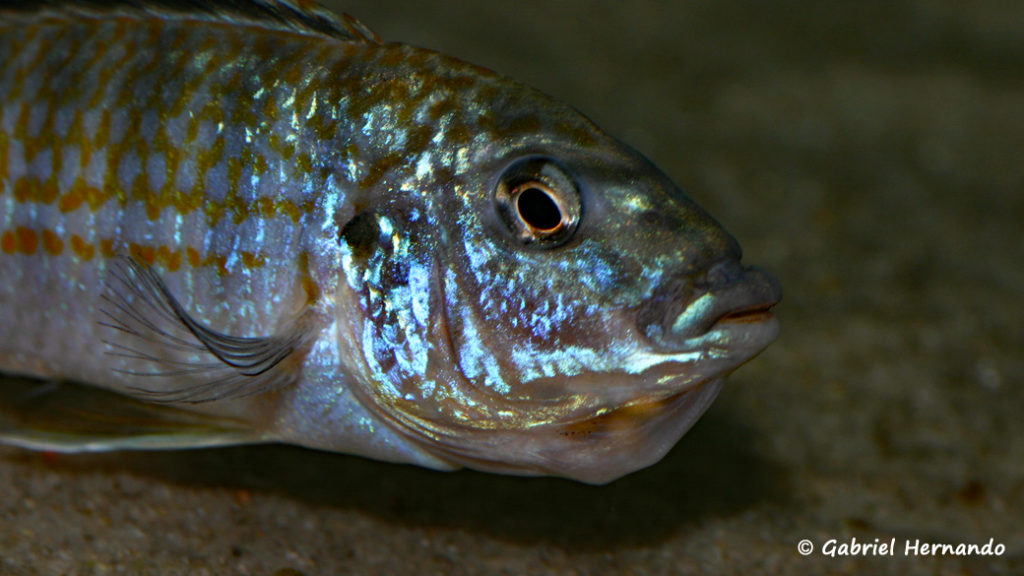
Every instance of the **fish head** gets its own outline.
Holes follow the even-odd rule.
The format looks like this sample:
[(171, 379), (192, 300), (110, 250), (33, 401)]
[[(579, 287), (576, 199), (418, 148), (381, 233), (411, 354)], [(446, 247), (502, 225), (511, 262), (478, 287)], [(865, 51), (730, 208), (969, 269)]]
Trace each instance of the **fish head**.
[[(363, 339), (363, 354), (376, 368), (365, 371), (370, 400), (400, 432), (437, 458), (454, 465), (501, 473), (562, 476), (590, 483), (604, 483), (658, 461), (705, 411), (720, 390), (722, 378), (761, 351), (777, 337), (778, 325), (770, 310), (782, 297), (777, 283), (764, 271), (742, 265), (738, 242), (646, 158), (598, 130), (578, 112), (544, 101), (545, 109), (557, 111), (531, 123), (506, 118), (505, 126), (528, 125), (531, 129), (481, 137), (459, 150), (417, 207), (418, 226), (407, 225), (410, 250), (417, 252), (403, 276), (418, 288), (391, 300), (391, 327), (367, 328), (373, 335)], [(410, 212), (394, 208), (391, 215)]]

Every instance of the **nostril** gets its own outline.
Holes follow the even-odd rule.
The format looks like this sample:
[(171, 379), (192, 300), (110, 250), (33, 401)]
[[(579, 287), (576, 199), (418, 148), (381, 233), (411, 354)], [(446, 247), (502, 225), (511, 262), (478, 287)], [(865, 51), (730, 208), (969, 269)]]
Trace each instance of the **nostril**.
[(708, 287), (717, 287), (724, 286), (738, 282), (744, 277), (744, 270), (738, 260), (729, 259), (720, 262), (710, 267), (705, 276), (705, 281)]

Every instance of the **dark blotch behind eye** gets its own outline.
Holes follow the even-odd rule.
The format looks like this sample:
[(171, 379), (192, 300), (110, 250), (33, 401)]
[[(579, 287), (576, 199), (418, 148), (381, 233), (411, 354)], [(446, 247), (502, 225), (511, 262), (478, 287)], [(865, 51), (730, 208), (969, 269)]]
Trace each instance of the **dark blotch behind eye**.
[(354, 258), (365, 259), (371, 255), (378, 242), (380, 231), (375, 214), (371, 212), (361, 212), (353, 217), (344, 227), (341, 232), (340, 237), (351, 248)]
[(560, 209), (551, 197), (541, 189), (532, 187), (521, 191), (516, 200), (516, 207), (522, 220), (537, 230), (554, 230), (562, 221), (562, 215)]

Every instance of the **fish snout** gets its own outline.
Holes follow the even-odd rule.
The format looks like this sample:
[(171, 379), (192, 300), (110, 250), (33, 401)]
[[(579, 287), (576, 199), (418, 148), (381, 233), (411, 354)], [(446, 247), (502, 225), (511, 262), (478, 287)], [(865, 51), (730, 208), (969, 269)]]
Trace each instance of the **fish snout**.
[(729, 259), (713, 264), (704, 273), (673, 278), (665, 282), (655, 293), (641, 312), (638, 319), (642, 330), (649, 340), (658, 347), (674, 351), (696, 347), (694, 341), (719, 328), (766, 333), (759, 340), (766, 339), (765, 346), (773, 340), (777, 332), (776, 320), (770, 309), (781, 301), (781, 287), (773, 277), (758, 267), (741, 265), (738, 260)]

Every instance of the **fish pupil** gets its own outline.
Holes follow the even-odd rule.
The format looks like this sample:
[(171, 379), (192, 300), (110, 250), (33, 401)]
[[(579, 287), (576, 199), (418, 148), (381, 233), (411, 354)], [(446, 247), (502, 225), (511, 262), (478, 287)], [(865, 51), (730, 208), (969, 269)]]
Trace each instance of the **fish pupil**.
[(563, 218), (560, 209), (552, 197), (546, 191), (534, 186), (530, 186), (522, 190), (516, 198), (516, 208), (521, 219), (529, 226), (540, 231), (552, 231), (561, 224)]
[(498, 215), (514, 238), (523, 246), (533, 249), (550, 249), (565, 245), (572, 237), (582, 216), (582, 204), (579, 190), (572, 178), (557, 162), (545, 157), (526, 157), (509, 165), (502, 173), (496, 183), (494, 194), (494, 205)]

